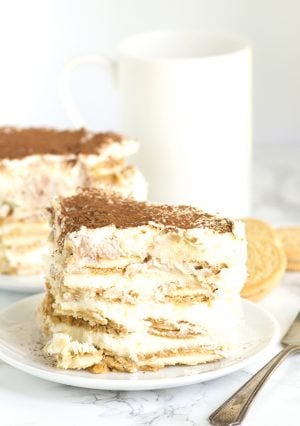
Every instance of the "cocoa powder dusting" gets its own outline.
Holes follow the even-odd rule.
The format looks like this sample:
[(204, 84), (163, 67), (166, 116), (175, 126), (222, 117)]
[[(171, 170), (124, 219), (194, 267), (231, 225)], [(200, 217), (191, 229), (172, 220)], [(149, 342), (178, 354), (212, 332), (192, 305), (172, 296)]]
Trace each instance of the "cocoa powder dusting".
[(152, 204), (144, 202), (139, 202), (132, 199), (126, 199), (115, 193), (107, 193), (94, 189), (82, 189), (77, 195), (60, 200), (60, 207), (59, 220), (61, 228), (61, 242), (65, 235), (71, 232), (79, 230), (81, 226), (93, 229), (107, 226), (113, 224), (118, 228), (126, 228), (147, 225), (151, 222), (163, 225), (166, 229), (175, 228), (187, 229), (196, 228), (209, 228), (219, 233), (232, 232), (233, 223), (230, 219), (216, 217), (194, 207), (182, 205), (176, 206)]
[(112, 142), (122, 142), (123, 138), (121, 135), (112, 132), (100, 133), (88, 133), (85, 129), (73, 130), (59, 130), (43, 128), (34, 128), (20, 129), (8, 127), (4, 127), (0, 129), (0, 159), (20, 159), (32, 155), (41, 155), (45, 154), (60, 155), (99, 154), (102, 148)]

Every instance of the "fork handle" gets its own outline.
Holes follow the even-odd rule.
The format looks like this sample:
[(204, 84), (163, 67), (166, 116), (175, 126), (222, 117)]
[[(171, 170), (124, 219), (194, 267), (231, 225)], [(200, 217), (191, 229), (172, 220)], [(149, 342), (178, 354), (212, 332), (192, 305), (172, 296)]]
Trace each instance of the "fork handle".
[(258, 392), (271, 374), (287, 356), (293, 352), (300, 351), (300, 346), (291, 346), (284, 349), (275, 356), (263, 367), (249, 380), (216, 410), (209, 416), (210, 423), (215, 426), (227, 426), (240, 425), (246, 415), (251, 404)]

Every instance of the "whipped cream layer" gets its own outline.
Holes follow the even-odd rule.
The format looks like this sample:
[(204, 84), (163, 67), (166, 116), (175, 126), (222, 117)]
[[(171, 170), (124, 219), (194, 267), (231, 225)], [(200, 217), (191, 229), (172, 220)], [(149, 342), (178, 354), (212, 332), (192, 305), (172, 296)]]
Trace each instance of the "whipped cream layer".
[(130, 196), (142, 200), (146, 198), (147, 187), (143, 176), (135, 167), (125, 165), (122, 161), (117, 165), (114, 161), (111, 166), (100, 158), (96, 161), (97, 157), (93, 156), (92, 167), (90, 163), (90, 156), (80, 156), (76, 158), (71, 155), (66, 156), (48, 155), (40, 156), (34, 155), (26, 158), (11, 160), (1, 160), (0, 165), (0, 177), (1, 181), (0, 194), (0, 215), (4, 218), (12, 213), (19, 218), (30, 216), (36, 209), (40, 210), (48, 206), (57, 195), (70, 196), (76, 193), (77, 187), (87, 187), (91, 186), (104, 189), (108, 187), (119, 191), (125, 196)]
[[(149, 319), (160, 321), (161, 320), (171, 324), (175, 324), (179, 322), (197, 325), (208, 333), (216, 333), (225, 338), (231, 334), (236, 322), (236, 318), (241, 316), (240, 300), (238, 296), (217, 299), (211, 304), (199, 303), (191, 304), (161, 303), (149, 300), (140, 302), (134, 305), (130, 304), (120, 304), (97, 300), (88, 297), (77, 300), (63, 300), (57, 295), (53, 305), (54, 312), (58, 315), (71, 315), (75, 318), (81, 318), (93, 325), (100, 324), (106, 324), (110, 322), (120, 325), (125, 328), (128, 332), (135, 332), (140, 328), (144, 329), (145, 325)], [(226, 317), (226, 321), (220, 321)]]
[(59, 332), (53, 334), (52, 338), (45, 347), (45, 351), (50, 355), (56, 358), (58, 367), (65, 369), (86, 369), (91, 367), (91, 371), (97, 373), (106, 372), (110, 369), (119, 371), (134, 372), (140, 370), (148, 370), (152, 371), (167, 366), (180, 364), (193, 365), (215, 361), (221, 359), (225, 352), (223, 348), (208, 346), (192, 346), (188, 347), (183, 350), (178, 349), (160, 351), (149, 354), (144, 357), (131, 357), (126, 356), (122, 357), (109, 350), (97, 349), (94, 345), (81, 342), (72, 338), (69, 334)]
[(68, 267), (73, 270), (77, 267), (71, 263), (78, 264), (78, 267), (99, 267), (103, 264), (104, 268), (110, 267), (108, 262), (111, 261), (111, 267), (119, 267), (118, 261), (122, 262), (122, 258), (133, 259), (142, 261), (148, 256), (157, 259), (165, 259), (175, 263), (180, 259), (180, 262), (207, 262), (212, 265), (225, 264), (229, 267), (235, 264), (244, 263), (246, 258), (246, 250), (244, 242), (245, 237), (243, 224), (239, 222), (235, 223), (232, 232), (220, 233), (210, 229), (168, 229), (162, 224), (152, 222), (148, 225), (121, 229), (117, 228), (113, 225), (95, 229), (89, 229), (83, 226), (77, 231), (67, 235), (64, 242), (65, 248), (73, 253), (68, 260)]
[(157, 353), (161, 351), (175, 351), (184, 348), (195, 349), (193, 348), (206, 347), (216, 350), (222, 357), (227, 356), (232, 352), (232, 343), (236, 344), (236, 340), (226, 340), (217, 335), (198, 335), (194, 337), (186, 338), (167, 338), (159, 336), (155, 336), (148, 333), (134, 333), (123, 336), (117, 336), (112, 334), (88, 330), (84, 327), (72, 326), (65, 323), (51, 323), (50, 318), (47, 325), (52, 334), (61, 333), (68, 335), (73, 340), (83, 343), (87, 342), (96, 348), (112, 353), (116, 354), (120, 357), (127, 357), (134, 361), (138, 361), (139, 358), (143, 358), (145, 355)]
[[(52, 274), (60, 274), (60, 263), (63, 258), (63, 272), (60, 283), (68, 287), (107, 288), (113, 286), (117, 289), (132, 290), (138, 292), (155, 292), (159, 285), (164, 286), (169, 283), (178, 288), (189, 286), (201, 288), (201, 284), (207, 288), (206, 284), (213, 286), (220, 291), (234, 291), (239, 292), (246, 278), (246, 250), (244, 230), (242, 224), (236, 223), (231, 233), (220, 234), (211, 229), (171, 229), (167, 230), (161, 225), (153, 223), (147, 226), (124, 229), (118, 229), (113, 225), (95, 229), (81, 227), (79, 231), (72, 232), (66, 236), (62, 253), (56, 255)], [(58, 226), (54, 238), (58, 238), (60, 231)], [(102, 273), (97, 269), (109, 269)]]

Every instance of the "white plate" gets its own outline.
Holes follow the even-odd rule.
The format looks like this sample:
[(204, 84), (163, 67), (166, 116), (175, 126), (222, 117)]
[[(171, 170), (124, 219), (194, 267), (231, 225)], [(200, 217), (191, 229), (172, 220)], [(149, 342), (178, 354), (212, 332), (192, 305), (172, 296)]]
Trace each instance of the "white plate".
[(35, 293), (39, 292), (39, 293), (45, 289), (44, 281), (44, 277), (41, 275), (32, 276), (28, 276), (8, 275), (0, 274), (0, 289), (3, 290), (15, 292), (31, 293)]
[(166, 388), (187, 385), (210, 380), (225, 375), (242, 368), (254, 361), (271, 345), (277, 341), (279, 333), (277, 324), (271, 316), (255, 304), (247, 301), (242, 302), (245, 314), (245, 323), (240, 331), (242, 338), (239, 352), (236, 356), (226, 360), (195, 366), (180, 366), (170, 367), (154, 372), (120, 373), (114, 372), (96, 375), (85, 371), (60, 370), (53, 366), (50, 359), (44, 356), (42, 349), (41, 337), (35, 324), (35, 312), (38, 303), (43, 295), (35, 295), (15, 303), (0, 313), (0, 358), (9, 364), (25, 372), (44, 379), (63, 384), (88, 388), (112, 390), (140, 390)]

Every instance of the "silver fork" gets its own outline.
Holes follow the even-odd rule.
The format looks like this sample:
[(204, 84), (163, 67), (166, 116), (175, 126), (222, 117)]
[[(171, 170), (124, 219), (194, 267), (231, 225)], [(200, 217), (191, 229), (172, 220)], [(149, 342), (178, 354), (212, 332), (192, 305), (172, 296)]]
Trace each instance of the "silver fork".
[(300, 351), (300, 310), (297, 316), (287, 332), (282, 339), (281, 344), (285, 347), (237, 391), (218, 408), (210, 415), (209, 419), (211, 424), (215, 426), (227, 426), (240, 425), (247, 413), (250, 406), (258, 392), (269, 377), (278, 366), (283, 361), (291, 354)]

